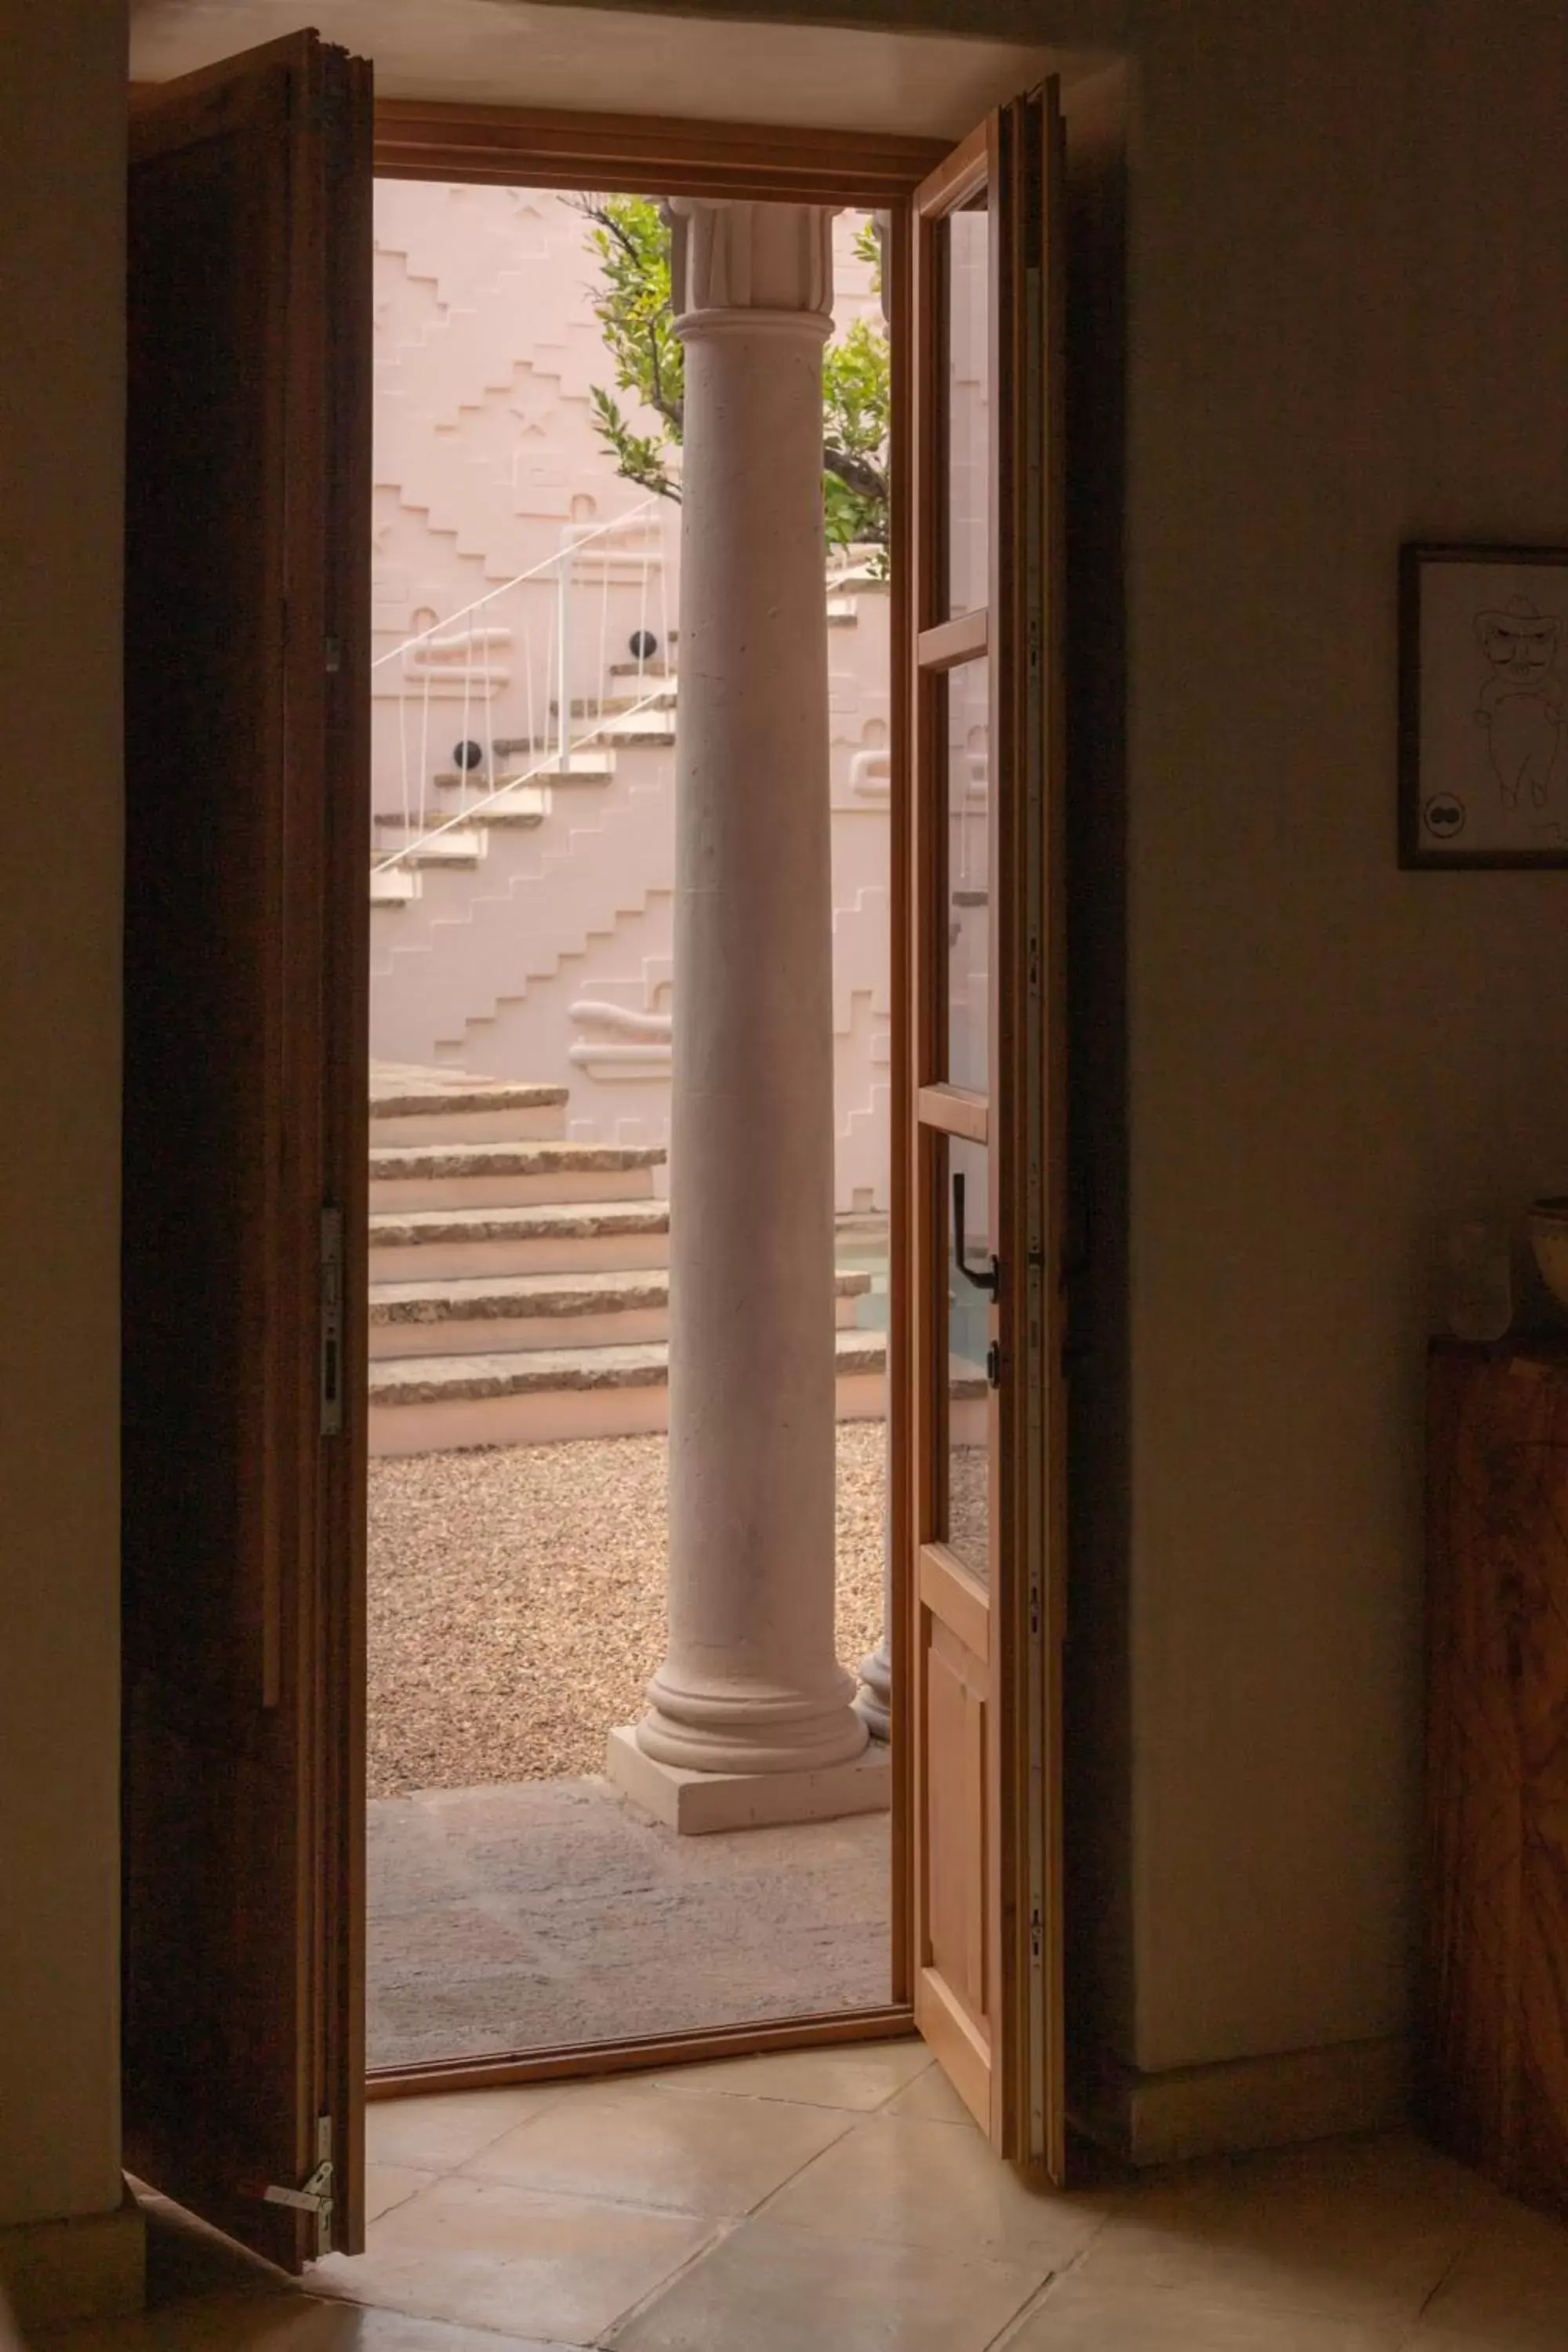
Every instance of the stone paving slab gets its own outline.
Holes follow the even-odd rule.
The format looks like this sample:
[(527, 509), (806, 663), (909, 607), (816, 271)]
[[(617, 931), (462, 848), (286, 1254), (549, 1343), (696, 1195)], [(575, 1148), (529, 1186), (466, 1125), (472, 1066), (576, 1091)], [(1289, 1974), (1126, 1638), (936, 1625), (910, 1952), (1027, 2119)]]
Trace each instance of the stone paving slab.
[(432, 1112), (459, 1113), (502, 1108), (544, 1108), (565, 1105), (570, 1089), (560, 1084), (498, 1079), (435, 1067), (372, 1061), (370, 1066), (369, 1099), (371, 1120)]
[(886, 2003), (889, 1996), (889, 1850), (887, 1815), (685, 1839), (647, 1820), (600, 1779), (584, 1778), (378, 1799), (369, 1805), (369, 2063), (374, 2066), (679, 2031)]
[(563, 1173), (633, 1171), (662, 1165), (666, 1156), (663, 1147), (581, 1142), (555, 1139), (505, 1142), (377, 1144), (370, 1151), (371, 1175), (377, 1181), (424, 1181), (479, 1176), (513, 1177)]

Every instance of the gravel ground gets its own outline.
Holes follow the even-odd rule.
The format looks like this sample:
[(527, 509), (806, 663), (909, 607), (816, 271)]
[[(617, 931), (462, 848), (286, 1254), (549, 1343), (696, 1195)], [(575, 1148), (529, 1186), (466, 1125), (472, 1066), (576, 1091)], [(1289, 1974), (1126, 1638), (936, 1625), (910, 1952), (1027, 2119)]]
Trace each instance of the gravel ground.
[[(667, 1523), (665, 1438), (644, 1437), (386, 1459), (369, 1465), (369, 1795), (374, 1796), (600, 1773), (607, 1730), (641, 1714), (646, 1684), (663, 1654)], [(842, 1423), (837, 1433), (837, 1651), (850, 1671), (880, 1637), (885, 1428), (878, 1423)]]

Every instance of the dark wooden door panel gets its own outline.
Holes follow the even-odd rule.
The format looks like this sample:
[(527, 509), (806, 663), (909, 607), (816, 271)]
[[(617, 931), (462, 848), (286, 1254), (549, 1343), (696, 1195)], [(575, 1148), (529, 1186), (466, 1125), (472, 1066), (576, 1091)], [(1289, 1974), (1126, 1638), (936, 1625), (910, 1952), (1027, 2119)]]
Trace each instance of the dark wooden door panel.
[(367, 69), (302, 34), (143, 97), (133, 118), (129, 207), (123, 1428), (126, 2139), (134, 2169), (276, 2261), (293, 2265), (317, 2249), (309, 2216), (263, 2200), (268, 2184), (297, 2188), (314, 2168), (321, 2117), (331, 2121), (339, 2238), (357, 2230), (357, 2025), (363, 1569), (363, 1407), (349, 1394), (343, 1436), (324, 1436), (319, 1386), (322, 1204), (347, 1211), (351, 1267), (363, 1183), (363, 974), (350, 970), (365, 926), (365, 642), (370, 88)]

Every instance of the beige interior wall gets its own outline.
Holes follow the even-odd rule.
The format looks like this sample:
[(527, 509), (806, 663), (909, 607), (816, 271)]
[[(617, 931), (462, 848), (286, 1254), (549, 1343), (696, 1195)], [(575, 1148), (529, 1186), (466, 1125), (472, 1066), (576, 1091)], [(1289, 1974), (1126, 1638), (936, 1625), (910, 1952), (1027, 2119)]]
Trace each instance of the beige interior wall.
[(1560, 169), (1568, 105), (1568, 16), (1542, 0), (1500, 19), (1479, 0), (1323, 0), (1289, 11), (1184, 0), (1146, 9), (1133, 197), (1131, 531), (1131, 1018), (1133, 1505), (1132, 1633), (1137, 2063), (1152, 2069), (1383, 2032), (1406, 2022), (1417, 1842), (1423, 1348), (1433, 1238), (1469, 1199), (1513, 1209), (1568, 1180), (1568, 875), (1401, 875), (1394, 861), (1395, 547), (1406, 536), (1568, 541), (1568, 190)]
[(118, 1240), (121, 436), (124, 26), (107, 0), (3, 0), (0, 15), (0, 669), (7, 814), (0, 871), (0, 1095), (8, 1114), (0, 1169), (0, 2223), (110, 2209), (120, 2199), (117, 2016)]

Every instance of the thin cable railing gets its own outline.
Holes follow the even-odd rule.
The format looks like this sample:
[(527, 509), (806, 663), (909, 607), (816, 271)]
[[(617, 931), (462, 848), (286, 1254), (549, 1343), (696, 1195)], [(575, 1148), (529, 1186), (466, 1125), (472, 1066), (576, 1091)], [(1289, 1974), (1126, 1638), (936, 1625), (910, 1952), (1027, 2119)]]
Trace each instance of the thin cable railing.
[(656, 497), (651, 497), (587, 531), (563, 549), (441, 619), (374, 659), (370, 666), (372, 672), (398, 658), (420, 644), (437, 638), (472, 612), (479, 611), (513, 589), (556, 568), (563, 557), (580, 552), (595, 540), (609, 533), (625, 530), (627, 525), (661, 507), (664, 502)]
[[(573, 539), (548, 557), (405, 639), (371, 664), (377, 670), (423, 646), (437, 654), (462, 653), (462, 665), (423, 667), (414, 697), (400, 689), (397, 710), (400, 814), (401, 842), (372, 857), (372, 875), (390, 873), (427, 854), (430, 845), (483, 821), (486, 810), (535, 785), (570, 775), (574, 754), (637, 734), (630, 722), (661, 704), (667, 708), (673, 684), (668, 666), (668, 583), (663, 527), (668, 519), (664, 501), (651, 497)], [(524, 625), (519, 697), (527, 718), (521, 739), (497, 734), (496, 696), (512, 683), (512, 669), (500, 658), (512, 642), (511, 628), (489, 624), (461, 631), (455, 626), (518, 589), (552, 578), (554, 584), (547, 626)], [(461, 738), (456, 750), (458, 805), (445, 815), (430, 809), (432, 698), (438, 679), (461, 703)], [(637, 658), (622, 669), (635, 688), (645, 682), (657, 647), (667, 659), (647, 692), (633, 691), (618, 710), (607, 709), (612, 595), (623, 597), (621, 626), (629, 616), (624, 600), (635, 583), (636, 624), (627, 647)], [(576, 579), (577, 560), (600, 542), (658, 520), (658, 545), (605, 551), (610, 559), (596, 584)], [(858, 550), (834, 550), (824, 583), (830, 602), (860, 583)], [(593, 694), (581, 698), (582, 726), (574, 725), (573, 648), (591, 644), (597, 656)], [(536, 755), (530, 763), (498, 778), (498, 743), (503, 757), (516, 748)], [(484, 744), (474, 743), (470, 731), (475, 693), (483, 695)], [(595, 627), (581, 625), (593, 615), (574, 610), (595, 585), (600, 598)], [(410, 701), (415, 704), (417, 781), (410, 777)], [(488, 787), (475, 795), (470, 780), (482, 759)], [(657, 593), (658, 636), (649, 631), (650, 604)], [(548, 700), (540, 713), (534, 698), (541, 679)], [(616, 578), (613, 562), (618, 552), (627, 569)]]
[[(499, 801), (571, 770), (574, 754), (630, 730), (630, 723), (668, 697), (668, 673), (646, 693), (639, 692), (656, 641), (668, 651), (668, 590), (663, 501), (651, 498), (570, 539), (564, 546), (505, 583), (405, 638), (373, 664), (377, 670), (402, 657), (405, 672), (397, 695), (399, 815), (402, 841), (373, 857), (372, 874), (392, 872), (479, 820)], [(432, 703), (437, 695), (460, 704), (461, 738), (455, 750), (458, 800), (450, 814), (430, 807)], [(478, 625), (460, 626), (514, 591), (552, 583), (548, 618), (525, 614), (518, 663), (509, 660), (513, 631), (492, 617)], [(629, 695), (621, 709), (608, 710), (606, 687), (613, 608), (618, 602), (620, 627), (636, 614), (628, 649), (636, 656)], [(497, 698), (509, 693), (527, 728), (521, 740), (496, 729)], [(576, 702), (574, 661), (589, 646), (598, 654), (592, 691)], [(647, 627), (651, 589), (656, 576), (662, 640), (652, 640)], [(521, 750), (528, 764), (499, 775), (499, 756)], [(482, 700), (484, 743), (472, 740), (475, 698)], [(603, 566), (595, 581), (579, 577), (584, 555)], [(425, 648), (427, 658), (409, 679), (407, 656)], [(555, 707), (538, 712), (535, 697), (540, 686)], [(473, 779), (482, 760), (486, 788), (475, 793)], [(583, 600), (596, 593), (600, 604), (596, 620)], [(653, 544), (647, 543), (649, 522), (657, 523)]]
[(552, 744), (531, 767), (507, 776), (488, 792), (374, 863), (372, 872), (386, 872), (444, 835), (471, 824), (486, 807), (541, 780), (563, 776), (565, 759), (608, 735), (613, 744), (616, 725), (659, 704), (668, 690), (668, 683), (662, 680), (657, 688), (629, 703), (626, 710), (612, 714), (573, 737), (566, 753)]

